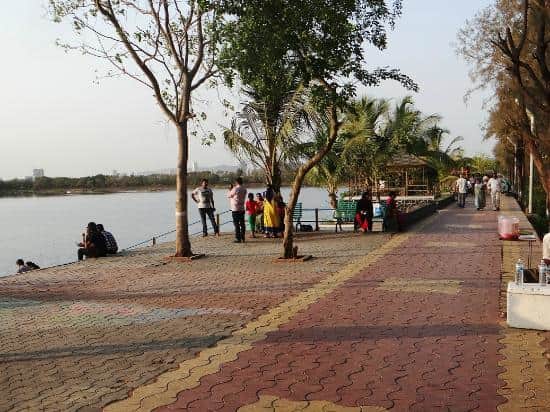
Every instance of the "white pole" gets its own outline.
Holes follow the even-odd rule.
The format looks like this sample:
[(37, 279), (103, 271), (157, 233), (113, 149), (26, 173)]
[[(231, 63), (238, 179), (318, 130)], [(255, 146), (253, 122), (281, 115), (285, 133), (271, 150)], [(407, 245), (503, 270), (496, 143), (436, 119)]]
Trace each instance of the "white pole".
[(528, 205), (528, 214), (532, 214), (532, 210), (533, 190), (533, 170), (534, 164), (533, 159), (533, 155), (531, 152), (530, 155), (529, 176), (529, 184)]
[[(534, 164), (532, 151), (530, 149), (529, 182), (528, 205), (528, 214), (532, 214), (532, 208), (533, 186), (533, 180)], [(531, 132), (534, 136), (536, 132), (535, 127), (535, 121), (533, 113), (530, 110), (526, 109), (526, 112), (530, 120)]]

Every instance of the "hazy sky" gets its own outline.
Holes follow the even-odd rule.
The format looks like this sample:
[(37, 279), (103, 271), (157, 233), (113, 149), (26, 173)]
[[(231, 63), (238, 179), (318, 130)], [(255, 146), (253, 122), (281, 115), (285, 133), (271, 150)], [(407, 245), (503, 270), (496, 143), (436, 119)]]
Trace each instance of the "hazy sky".
[[(0, 178), (20, 177), (31, 174), (32, 168), (44, 168), (47, 176), (78, 176), (110, 172), (114, 169), (123, 172), (153, 170), (173, 167), (175, 162), (176, 137), (156, 105), (148, 89), (129, 79), (105, 79), (96, 84), (97, 71), (104, 72), (104, 67), (95, 59), (75, 53), (67, 54), (55, 45), (55, 39), (70, 35), (69, 26), (51, 23), (47, 18), (43, 0), (19, 0), (5, 3), (0, 19), (0, 34), (4, 58), (0, 70)], [(368, 55), (369, 66), (386, 65), (399, 68), (417, 81), (422, 89), (415, 97), (417, 107), (426, 113), (440, 113), (444, 118), (443, 125), (451, 130), (453, 136), (464, 135), (466, 154), (491, 153), (492, 143), (482, 141), (480, 126), (485, 116), (481, 104), (481, 96), (476, 96), (465, 105), (463, 95), (470, 85), (465, 64), (455, 55), (451, 43), (455, 42), (457, 30), (478, 10), (492, 2), (488, 0), (405, 0), (404, 14), (391, 36), (388, 51)], [(236, 163), (224, 148), (220, 138), (212, 147), (203, 147), (198, 137), (191, 143), (191, 159), (197, 161), (200, 166)], [(213, 102), (207, 107), (210, 117), (204, 128), (219, 133), (219, 124), (229, 124), (230, 119), (224, 117), (215, 92), (210, 92)], [(409, 93), (395, 83), (386, 81), (380, 88), (363, 90), (370, 95), (398, 98)], [(223, 95), (234, 101), (239, 97)]]

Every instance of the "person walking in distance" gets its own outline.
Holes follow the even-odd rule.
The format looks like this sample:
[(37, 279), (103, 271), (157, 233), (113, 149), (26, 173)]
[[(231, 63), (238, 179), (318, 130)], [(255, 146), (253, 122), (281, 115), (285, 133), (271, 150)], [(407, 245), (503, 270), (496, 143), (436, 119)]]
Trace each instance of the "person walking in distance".
[(235, 227), (235, 243), (245, 242), (245, 232), (246, 228), (245, 223), (245, 203), (247, 192), (246, 188), (244, 188), (242, 178), (238, 177), (235, 181), (235, 185), (229, 190), (228, 197), (230, 200), (233, 222)]
[(208, 236), (206, 217), (209, 218), (215, 234), (219, 237), (219, 229), (214, 216), (215, 207), (214, 202), (213, 191), (208, 186), (208, 180), (204, 178), (201, 182), (201, 186), (195, 189), (191, 194), (192, 199), (197, 205), (201, 220), (202, 225), (203, 237)]
[(459, 178), (457, 180), (455, 184), (457, 192), (458, 192), (458, 205), (461, 209), (465, 207), (465, 202), (468, 190), (468, 181), (464, 178), (465, 177), (461, 174)]
[(500, 211), (500, 197), (502, 186), (501, 180), (496, 173), (489, 180), (487, 185), (490, 193), (491, 197), (492, 206), (494, 211)]

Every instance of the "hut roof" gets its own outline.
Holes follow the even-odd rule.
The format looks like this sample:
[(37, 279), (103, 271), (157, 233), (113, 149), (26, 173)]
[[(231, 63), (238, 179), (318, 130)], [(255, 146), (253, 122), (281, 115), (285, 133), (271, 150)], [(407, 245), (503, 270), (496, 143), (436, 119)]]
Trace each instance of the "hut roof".
[(427, 160), (421, 157), (406, 153), (402, 152), (393, 156), (386, 166), (390, 168), (411, 168), (424, 167), (432, 169), (432, 167)]

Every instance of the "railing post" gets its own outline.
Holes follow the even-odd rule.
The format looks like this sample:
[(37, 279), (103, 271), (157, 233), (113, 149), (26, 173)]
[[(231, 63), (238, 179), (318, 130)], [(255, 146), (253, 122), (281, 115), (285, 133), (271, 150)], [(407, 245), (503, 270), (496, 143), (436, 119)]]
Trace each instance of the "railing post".
[(220, 225), (220, 215), (218, 212), (216, 215), (216, 223), (219, 229)]
[(317, 208), (315, 208), (315, 231), (319, 231), (320, 230), (319, 223), (319, 209)]
[(152, 246), (155, 246), (156, 244), (156, 237), (153, 237), (152, 240)]

